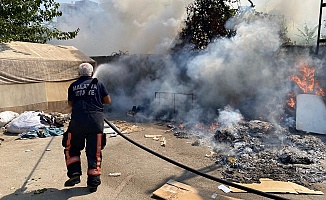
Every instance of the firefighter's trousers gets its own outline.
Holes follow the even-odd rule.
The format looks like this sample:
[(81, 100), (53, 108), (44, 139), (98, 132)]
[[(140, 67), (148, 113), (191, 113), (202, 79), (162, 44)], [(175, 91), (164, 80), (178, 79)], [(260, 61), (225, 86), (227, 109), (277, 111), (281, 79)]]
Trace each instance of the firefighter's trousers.
[(100, 176), (101, 174), (102, 150), (106, 144), (106, 138), (104, 133), (103, 135), (104, 121), (103, 112), (89, 112), (87, 113), (73, 113), (70, 121), (69, 126), (63, 137), (62, 144), (65, 147), (64, 152), (67, 169), (67, 176), (70, 178), (76, 175), (82, 175), (81, 162), (80, 155), (86, 144), (86, 155), (88, 164), (87, 175), (88, 175), (87, 182), (87, 186), (97, 186), (101, 184)]

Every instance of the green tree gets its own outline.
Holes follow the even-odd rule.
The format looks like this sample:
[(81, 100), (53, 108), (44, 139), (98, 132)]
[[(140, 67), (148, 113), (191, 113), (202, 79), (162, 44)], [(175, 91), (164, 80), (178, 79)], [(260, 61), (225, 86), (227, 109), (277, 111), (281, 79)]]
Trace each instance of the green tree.
[(304, 40), (304, 44), (308, 45), (312, 45), (314, 42), (317, 36), (316, 32), (318, 28), (318, 25), (313, 28), (310, 28), (306, 25), (305, 25), (303, 30), (299, 29), (298, 30), (300, 34), (301, 35), (296, 35), (300, 37)]
[(76, 37), (79, 31), (79, 29), (69, 32), (64, 32), (59, 30), (52, 25), (52, 20), (63, 15), (58, 9), (60, 4), (55, 2), (55, 0), (28, 0), (24, 1), (14, 0), (0, 0), (0, 27), (1, 25), (0, 34), (0, 42), (20, 41), (40, 43), (45, 43), (50, 40), (54, 38), (61, 40), (65, 40), (72, 39)]
[(187, 17), (185, 21), (185, 25), (179, 35), (180, 43), (176, 46), (183, 46), (187, 44), (193, 44), (195, 49), (205, 49), (210, 42), (215, 38), (222, 37), (229, 37), (235, 34), (235, 32), (231, 30), (226, 30), (225, 25), (226, 21), (236, 14), (237, 10), (232, 8), (230, 3), (235, 3), (240, 1), (238, 0), (196, 0), (187, 7)]

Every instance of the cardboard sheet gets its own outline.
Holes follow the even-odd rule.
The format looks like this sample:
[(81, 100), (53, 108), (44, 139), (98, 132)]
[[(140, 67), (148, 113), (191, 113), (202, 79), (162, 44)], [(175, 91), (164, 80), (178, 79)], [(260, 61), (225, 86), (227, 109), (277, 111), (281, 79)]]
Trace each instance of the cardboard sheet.
[[(199, 195), (197, 190), (194, 188), (190, 186), (173, 180), (169, 180), (168, 182), (161, 187), (155, 191), (154, 190), (153, 195), (166, 200), (204, 200), (204, 198)], [(219, 200), (241, 200), (239, 199), (230, 197), (218, 194), (214, 194), (214, 199), (212, 196), (212, 199)]]
[[(274, 193), (281, 193), (300, 194), (310, 194), (323, 195), (324, 193), (320, 191), (317, 191), (311, 190), (303, 186), (299, 185), (295, 183), (289, 182), (275, 181), (271, 179), (260, 179), (260, 183), (247, 184), (243, 184), (237, 183), (237, 184), (250, 188), (258, 190), (263, 192)], [(247, 192), (234, 187), (230, 187), (233, 193), (234, 192), (238, 193), (239, 192)]]
[(152, 193), (154, 195), (163, 199), (170, 200), (170, 199), (187, 200), (191, 199), (194, 200), (204, 200), (199, 196), (196, 194), (198, 193), (196, 189), (191, 187), (187, 185), (173, 180), (170, 180), (160, 188)]

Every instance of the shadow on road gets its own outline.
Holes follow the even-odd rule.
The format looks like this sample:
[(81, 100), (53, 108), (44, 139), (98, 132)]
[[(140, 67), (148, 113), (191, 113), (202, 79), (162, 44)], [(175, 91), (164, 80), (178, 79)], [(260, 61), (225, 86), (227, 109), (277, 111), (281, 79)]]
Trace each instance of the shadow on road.
[(41, 189), (36, 191), (32, 191), (24, 193), (21, 189), (17, 189), (16, 191), (11, 194), (2, 197), (1, 200), (21, 200), (19, 199), (26, 200), (30, 199), (37, 200), (45, 199), (49, 200), (54, 199), (52, 200), (63, 199), (68, 199), (72, 197), (84, 196), (90, 194), (89, 189), (86, 187), (73, 187), (75, 188), (71, 188), (59, 190), (55, 188), (49, 188)]

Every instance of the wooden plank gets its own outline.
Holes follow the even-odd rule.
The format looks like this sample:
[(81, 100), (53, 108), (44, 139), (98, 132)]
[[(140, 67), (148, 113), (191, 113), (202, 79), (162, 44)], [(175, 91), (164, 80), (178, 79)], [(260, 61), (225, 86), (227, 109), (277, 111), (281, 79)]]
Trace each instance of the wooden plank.
[(162, 135), (145, 135), (145, 138), (151, 138), (162, 137)]

